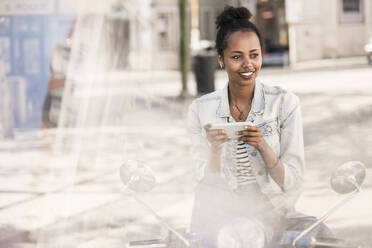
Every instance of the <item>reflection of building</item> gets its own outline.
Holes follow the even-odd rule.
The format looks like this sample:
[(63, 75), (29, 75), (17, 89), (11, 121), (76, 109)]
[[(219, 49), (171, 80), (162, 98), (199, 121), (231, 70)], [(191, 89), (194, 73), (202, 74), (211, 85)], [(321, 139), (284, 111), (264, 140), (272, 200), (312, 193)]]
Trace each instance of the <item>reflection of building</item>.
[(153, 45), (152, 52), (153, 58), (152, 69), (179, 69), (179, 54), (178, 50), (180, 41), (179, 38), (179, 16), (178, 1), (152, 0), (152, 6), (153, 20), (152, 25), (153, 29), (152, 40)]
[(72, 15), (61, 13), (60, 9), (56, 1), (42, 0), (25, 1), (21, 0), (0, 0), (0, 46), (5, 52), (4, 56), (5, 72), (11, 83), (12, 95), (25, 95), (12, 100), (21, 109), (27, 109), (28, 113), (18, 120), (16, 119), (15, 125), (20, 126), (33, 122), (33, 126), (39, 126), (40, 112), (44, 96), (46, 91), (49, 74), (49, 67), (50, 55), (54, 45), (57, 42), (63, 40), (72, 22)]
[[(338, 0), (328, 1), (316, 0), (312, 1), (302, 0), (190, 0), (189, 3), (198, 3), (198, 15), (199, 39), (204, 40), (214, 40), (216, 31), (215, 26), (215, 18), (227, 3), (236, 6), (240, 5), (248, 7), (254, 15), (253, 19), (260, 29), (264, 39), (266, 52), (287, 51), (290, 41), (295, 42), (295, 46), (290, 46), (298, 61), (314, 59), (359, 55), (363, 53), (362, 46), (372, 31), (372, 3), (368, 0)], [(126, 46), (126, 54), (122, 59), (122, 68), (133, 69), (179, 69), (179, 17), (178, 0), (144, 0), (140, 1), (128, 0), (117, 0), (118, 6), (122, 5), (122, 9), (115, 9), (119, 12), (127, 14), (122, 15), (122, 20), (117, 19), (117, 26), (121, 26), (122, 34), (117, 37), (122, 40), (116, 46)], [(126, 23), (124, 26), (124, 16), (126, 16)], [(124, 61), (126, 57), (129, 61)]]
[(276, 1), (258, 1), (256, 7), (256, 21), (257, 25), (260, 30), (264, 40), (266, 50), (271, 51), (279, 49), (283, 49), (286, 50), (288, 46), (288, 28), (285, 19), (285, 0), (278, 0)]
[(354, 56), (363, 54), (363, 46), (372, 34), (372, 2), (369, 0), (341, 0), (327, 1), (317, 0), (313, 1), (301, 0), (288, 0), (286, 1), (291, 33), (290, 38), (292, 46), (295, 47), (293, 62), (315, 59)]
[(215, 20), (217, 16), (223, 9), (227, 1), (221, 0), (199, 0), (199, 19), (200, 39), (203, 40), (215, 40), (216, 31)]

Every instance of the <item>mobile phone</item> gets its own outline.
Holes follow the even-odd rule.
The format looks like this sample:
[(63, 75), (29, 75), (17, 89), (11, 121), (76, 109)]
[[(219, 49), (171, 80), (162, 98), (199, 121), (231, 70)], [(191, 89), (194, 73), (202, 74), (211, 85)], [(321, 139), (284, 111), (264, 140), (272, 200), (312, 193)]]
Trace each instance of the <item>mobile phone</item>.
[(245, 122), (236, 122), (232, 123), (218, 123), (212, 124), (211, 128), (209, 129), (214, 130), (224, 130), (227, 135), (228, 135), (229, 139), (237, 139), (241, 136), (239, 135), (237, 135), (236, 132), (244, 130), (246, 126), (252, 125), (251, 123)]

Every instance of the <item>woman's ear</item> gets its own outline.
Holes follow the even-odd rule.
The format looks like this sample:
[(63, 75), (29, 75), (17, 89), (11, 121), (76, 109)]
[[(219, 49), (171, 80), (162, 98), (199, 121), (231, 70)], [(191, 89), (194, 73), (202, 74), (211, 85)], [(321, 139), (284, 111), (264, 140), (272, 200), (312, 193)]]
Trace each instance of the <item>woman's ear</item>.
[(221, 68), (222, 69), (224, 69), (224, 64), (223, 59), (220, 54), (219, 56), (218, 54), (218, 61)]

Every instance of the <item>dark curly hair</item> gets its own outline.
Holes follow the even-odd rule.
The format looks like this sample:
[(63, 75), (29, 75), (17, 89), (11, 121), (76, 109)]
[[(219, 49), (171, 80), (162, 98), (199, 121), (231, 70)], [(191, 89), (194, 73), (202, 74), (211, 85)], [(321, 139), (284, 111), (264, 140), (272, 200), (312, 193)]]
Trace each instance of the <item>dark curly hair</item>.
[(257, 36), (259, 40), (262, 51), (262, 40), (261, 35), (256, 25), (251, 22), (250, 19), (252, 16), (251, 12), (245, 7), (238, 7), (226, 6), (222, 12), (217, 16), (216, 21), (217, 34), (216, 37), (216, 48), (219, 56), (223, 57), (223, 52), (227, 45), (227, 41), (230, 35), (235, 32), (240, 31), (249, 31), (254, 32)]

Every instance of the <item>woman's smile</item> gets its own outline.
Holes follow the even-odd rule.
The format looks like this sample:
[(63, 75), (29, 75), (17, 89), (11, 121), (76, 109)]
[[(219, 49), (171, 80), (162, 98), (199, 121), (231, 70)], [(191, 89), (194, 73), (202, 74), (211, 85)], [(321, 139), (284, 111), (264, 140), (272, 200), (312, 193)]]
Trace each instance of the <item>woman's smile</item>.
[(239, 72), (240, 77), (245, 80), (251, 80), (249, 79), (253, 78), (255, 71), (249, 71), (245, 72)]

